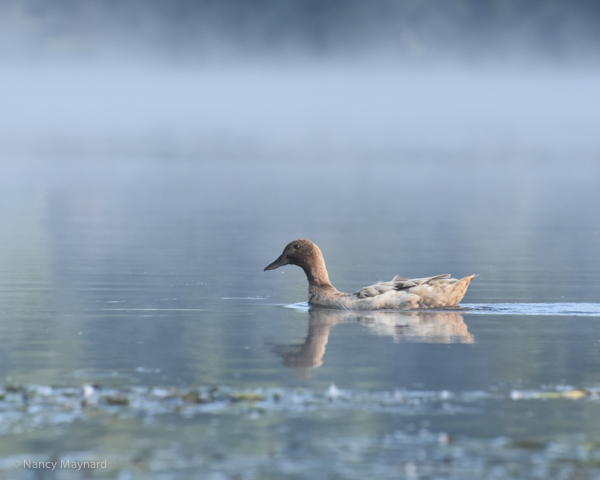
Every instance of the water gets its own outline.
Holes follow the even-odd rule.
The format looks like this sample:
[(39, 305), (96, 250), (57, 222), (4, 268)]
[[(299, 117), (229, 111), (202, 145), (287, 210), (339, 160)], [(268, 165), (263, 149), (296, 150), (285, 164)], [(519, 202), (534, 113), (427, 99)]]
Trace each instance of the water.
[[(458, 156), (436, 150), (369, 157), (322, 156), (195, 158), (138, 157), (9, 159), (0, 165), (0, 384), (0, 467), (7, 478), (73, 478), (74, 471), (23, 468), (24, 460), (108, 461), (106, 467), (87, 471), (97, 478), (550, 478), (600, 478), (600, 226), (598, 219), (600, 165), (593, 154), (562, 155), (520, 151), (500, 155), (477, 151)], [(306, 309), (307, 284), (301, 269), (291, 266), (263, 273), (290, 240), (308, 237), (322, 248), (333, 285), (346, 292), (398, 275), (417, 277), (448, 273), (456, 277), (477, 273), (459, 310), (432, 312), (348, 312)]]

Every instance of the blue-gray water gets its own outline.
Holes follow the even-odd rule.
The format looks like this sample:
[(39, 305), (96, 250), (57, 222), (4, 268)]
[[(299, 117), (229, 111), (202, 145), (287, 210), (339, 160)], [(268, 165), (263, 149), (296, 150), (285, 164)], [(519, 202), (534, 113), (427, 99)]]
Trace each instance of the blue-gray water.
[[(12, 467), (12, 461), (65, 459), (109, 462), (87, 473), (98, 478), (461, 478), (598, 478), (600, 451), (600, 229), (598, 218), (600, 165), (592, 154), (547, 158), (534, 152), (502, 155), (407, 152), (373, 157), (183, 158), (19, 159), (1, 164), (0, 323), (2, 396), (0, 402), (0, 467), (7, 478), (80, 478), (65, 468), (52, 472)], [(458, 277), (477, 272), (460, 310), (445, 312), (343, 312), (303, 308), (308, 286), (301, 270), (292, 266), (269, 272), (262, 270), (294, 238), (310, 238), (322, 248), (334, 286), (350, 292), (380, 279), (450, 273)]]

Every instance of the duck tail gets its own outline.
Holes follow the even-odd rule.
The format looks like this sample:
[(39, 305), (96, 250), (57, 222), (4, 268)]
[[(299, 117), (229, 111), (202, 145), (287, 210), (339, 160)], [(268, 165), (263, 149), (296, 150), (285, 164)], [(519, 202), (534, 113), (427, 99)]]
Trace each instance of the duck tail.
[(460, 302), (463, 298), (466, 292), (471, 281), (479, 275), (473, 274), (458, 280), (453, 286), (452, 284), (452, 289), (450, 305), (454, 306), (458, 306)]

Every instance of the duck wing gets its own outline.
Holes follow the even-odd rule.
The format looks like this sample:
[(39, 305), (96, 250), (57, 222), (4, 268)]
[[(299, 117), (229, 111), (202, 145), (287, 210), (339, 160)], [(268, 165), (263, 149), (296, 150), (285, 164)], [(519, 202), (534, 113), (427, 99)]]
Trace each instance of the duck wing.
[(379, 282), (370, 286), (365, 287), (354, 293), (358, 298), (366, 298), (373, 297), (392, 291), (406, 290), (410, 288), (431, 283), (438, 280), (451, 278), (452, 277), (448, 274), (434, 276), (415, 279), (405, 279), (397, 275), (390, 282)]

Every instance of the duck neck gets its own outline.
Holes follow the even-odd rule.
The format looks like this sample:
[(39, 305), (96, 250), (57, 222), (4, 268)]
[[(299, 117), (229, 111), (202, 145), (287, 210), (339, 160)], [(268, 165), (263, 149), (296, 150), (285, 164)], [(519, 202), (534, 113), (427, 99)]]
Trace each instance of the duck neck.
[(318, 290), (335, 289), (331, 284), (329, 279), (324, 260), (323, 261), (322, 257), (317, 259), (309, 264), (303, 265), (301, 266), (306, 274), (308, 280), (310, 292)]

